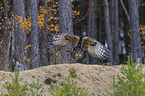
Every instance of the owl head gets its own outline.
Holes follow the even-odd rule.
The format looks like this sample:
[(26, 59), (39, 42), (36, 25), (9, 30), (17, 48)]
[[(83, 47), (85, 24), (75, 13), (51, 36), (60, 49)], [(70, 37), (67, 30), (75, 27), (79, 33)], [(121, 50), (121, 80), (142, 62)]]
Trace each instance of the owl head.
[(78, 60), (82, 58), (84, 54), (83, 53), (83, 49), (80, 47), (75, 47), (71, 53), (71, 59), (74, 58), (72, 59)]

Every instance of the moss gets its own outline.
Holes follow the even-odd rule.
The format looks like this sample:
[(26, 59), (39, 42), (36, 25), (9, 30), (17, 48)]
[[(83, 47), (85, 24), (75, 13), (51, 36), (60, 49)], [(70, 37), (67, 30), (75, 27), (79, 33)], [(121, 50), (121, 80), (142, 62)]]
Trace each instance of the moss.
[(61, 77), (61, 73), (58, 73), (57, 76)]
[(45, 81), (45, 84), (49, 84), (50, 85), (53, 80), (51, 78), (47, 78)]
[(33, 74), (32, 78), (36, 78)]
[(56, 80), (52, 80), (53, 83), (56, 83), (58, 81)]
[(54, 79), (56, 76), (57, 75), (53, 75)]
[(45, 84), (49, 84), (49, 86), (52, 82), (55, 83), (58, 81), (51, 78), (47, 78), (45, 81)]

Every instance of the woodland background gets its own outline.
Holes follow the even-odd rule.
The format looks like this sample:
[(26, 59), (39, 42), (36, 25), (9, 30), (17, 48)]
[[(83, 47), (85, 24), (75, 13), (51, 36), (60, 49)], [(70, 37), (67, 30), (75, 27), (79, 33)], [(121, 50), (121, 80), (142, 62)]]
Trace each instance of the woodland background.
[(100, 61), (100, 60), (89, 56), (86, 51), (84, 57), (80, 61), (81, 63), (90, 64), (100, 64), (104, 62), (112, 62), (113, 65), (125, 63), (128, 55), (132, 55), (134, 62), (144, 62), (145, 42), (145, 13), (144, 15), (145, 9), (145, 0), (0, 0), (0, 69), (5, 70), (9, 70), (13, 71), (13, 67), (16, 66), (16, 62), (23, 65), (25, 69), (37, 68), (37, 67), (55, 64), (62, 63), (72, 63), (77, 61), (68, 59), (68, 54), (62, 51), (65, 47), (57, 48), (51, 44), (50, 38), (51, 34), (56, 33), (69, 33), (77, 35), (81, 37), (88, 36), (93, 38), (97, 40), (110, 49), (111, 55), (108, 60), (104, 61)]

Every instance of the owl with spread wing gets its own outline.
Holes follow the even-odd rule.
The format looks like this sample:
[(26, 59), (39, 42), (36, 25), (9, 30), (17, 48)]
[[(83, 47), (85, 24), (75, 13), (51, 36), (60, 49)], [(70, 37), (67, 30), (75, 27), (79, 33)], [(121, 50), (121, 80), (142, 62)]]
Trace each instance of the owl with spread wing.
[(101, 44), (101, 43), (94, 39), (90, 37), (83, 37), (81, 45), (81, 48), (77, 48), (78, 43), (80, 39), (79, 36), (74, 35), (66, 33), (62, 33), (58, 34), (52, 34), (52, 44), (59, 46), (64, 46), (70, 44), (71, 44), (71, 49), (66, 51), (69, 52), (70, 52), (70, 59), (73, 58), (77, 60), (81, 58), (83, 56), (78, 54), (82, 53), (81, 54), (86, 50), (87, 50), (90, 55), (90, 56), (94, 57), (99, 58), (102, 60), (104, 60), (108, 58), (110, 54), (109, 49), (105, 48), (106, 47)]

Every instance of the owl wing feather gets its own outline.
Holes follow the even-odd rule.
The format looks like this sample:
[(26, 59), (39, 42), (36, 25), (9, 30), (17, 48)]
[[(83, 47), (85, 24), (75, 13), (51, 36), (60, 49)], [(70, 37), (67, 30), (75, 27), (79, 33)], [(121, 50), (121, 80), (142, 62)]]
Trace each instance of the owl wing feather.
[(82, 43), (81, 47), (85, 50), (87, 50), (92, 57), (96, 57), (101, 59), (102, 60), (107, 59), (108, 58), (110, 54), (108, 53), (110, 53), (108, 49), (106, 47), (105, 49), (105, 45), (104, 47), (101, 43), (94, 39), (89, 37), (84, 37), (82, 41)]
[(62, 33), (58, 34), (53, 34), (52, 40), (54, 41), (51, 43), (55, 44), (53, 45), (64, 46), (71, 43), (72, 49), (69, 51), (72, 52), (74, 48), (75, 47), (76, 47), (80, 39), (78, 36), (66, 33)]

